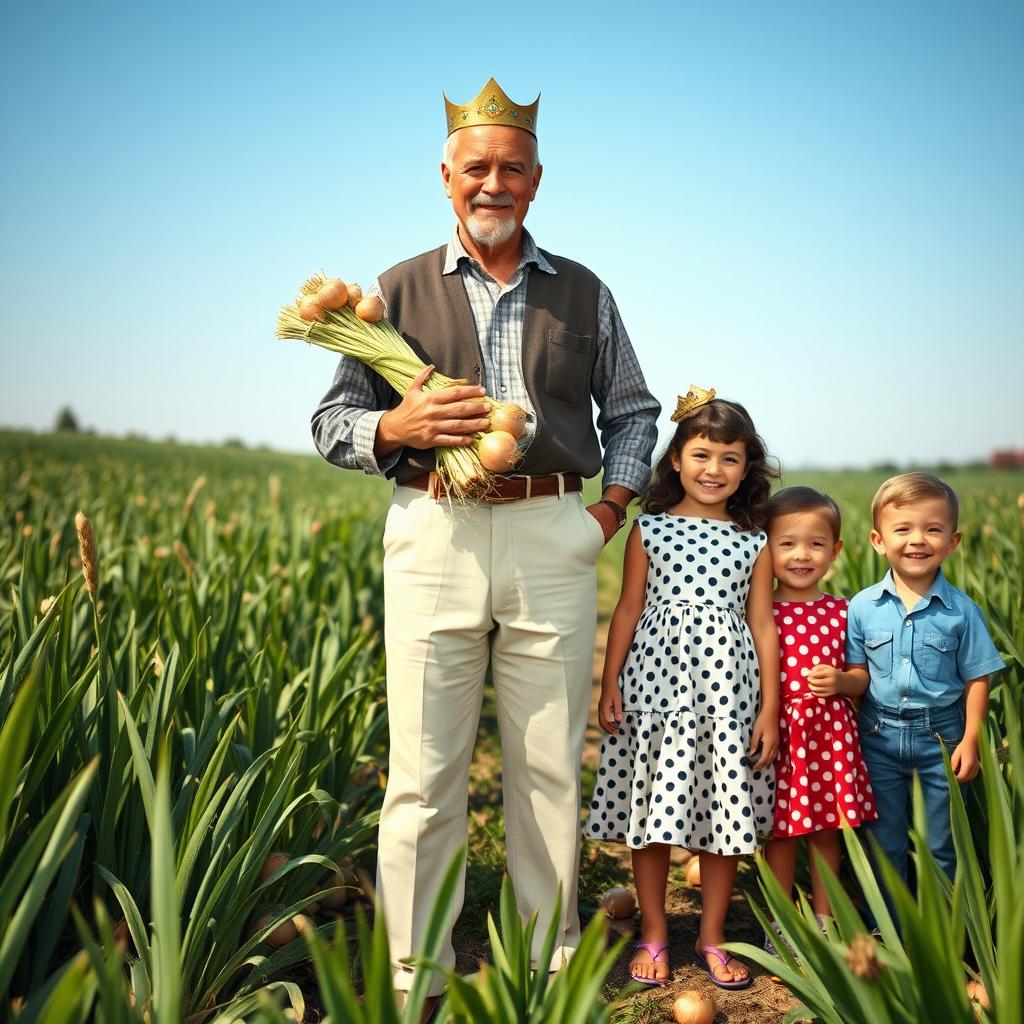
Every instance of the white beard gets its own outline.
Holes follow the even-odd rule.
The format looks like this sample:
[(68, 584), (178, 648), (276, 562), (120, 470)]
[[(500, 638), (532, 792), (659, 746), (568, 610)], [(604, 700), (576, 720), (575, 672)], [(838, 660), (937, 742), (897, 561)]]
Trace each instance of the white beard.
[(466, 225), (468, 231), (473, 240), (478, 244), (489, 248), (502, 245), (511, 239), (517, 228), (515, 217), (500, 217), (480, 209), (472, 213), (467, 220)]

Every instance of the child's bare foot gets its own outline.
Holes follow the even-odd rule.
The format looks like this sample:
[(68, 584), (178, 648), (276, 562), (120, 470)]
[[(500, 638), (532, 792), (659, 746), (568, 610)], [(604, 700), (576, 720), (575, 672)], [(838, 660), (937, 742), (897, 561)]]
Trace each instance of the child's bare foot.
[(668, 959), (668, 942), (640, 942), (635, 947), (635, 952), (630, 964), (630, 975), (632, 980), (649, 985), (662, 985), (668, 980), (670, 971)]

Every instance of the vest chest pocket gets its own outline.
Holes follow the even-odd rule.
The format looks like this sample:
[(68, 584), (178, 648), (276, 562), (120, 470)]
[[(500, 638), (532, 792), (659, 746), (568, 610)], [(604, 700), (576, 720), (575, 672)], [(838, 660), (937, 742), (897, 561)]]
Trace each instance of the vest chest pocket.
[(958, 638), (953, 635), (934, 633), (923, 634), (920, 645), (915, 652), (921, 672), (930, 679), (944, 678), (956, 671), (956, 654), (959, 644)]
[(591, 336), (574, 334), (570, 332), (552, 329), (548, 333), (548, 343), (546, 353), (545, 391), (550, 397), (572, 404), (581, 404), (589, 399), (591, 383), (591, 371), (594, 349), (594, 340)]
[(889, 631), (874, 631), (866, 633), (865, 642), (870, 676), (879, 678), (887, 677), (891, 674), (893, 654), (893, 632)]

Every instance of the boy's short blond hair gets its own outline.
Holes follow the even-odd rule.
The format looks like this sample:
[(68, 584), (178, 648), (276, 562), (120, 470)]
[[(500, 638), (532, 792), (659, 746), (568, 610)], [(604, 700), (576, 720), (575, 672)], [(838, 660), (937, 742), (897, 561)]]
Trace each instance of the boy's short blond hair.
[(931, 474), (914, 472), (899, 475), (886, 480), (878, 489), (872, 502), (871, 510), (873, 526), (877, 531), (881, 512), (888, 506), (904, 508), (924, 499), (936, 498), (945, 500), (949, 509), (952, 526), (954, 530), (958, 527), (959, 505), (956, 493), (948, 484)]

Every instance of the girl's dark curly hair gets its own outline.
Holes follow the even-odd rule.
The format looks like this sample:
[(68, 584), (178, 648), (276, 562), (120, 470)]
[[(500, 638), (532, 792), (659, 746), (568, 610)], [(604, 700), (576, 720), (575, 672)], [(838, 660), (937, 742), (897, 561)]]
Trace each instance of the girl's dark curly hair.
[(746, 448), (747, 472), (737, 491), (728, 499), (726, 510), (736, 524), (746, 531), (763, 530), (768, 522), (767, 509), (772, 481), (781, 475), (770, 462), (765, 444), (757, 432), (746, 409), (740, 404), (716, 398), (679, 423), (672, 439), (656, 465), (652, 479), (642, 503), (643, 511), (650, 513), (665, 512), (682, 501), (684, 494), (678, 472), (672, 465), (672, 455), (679, 452), (691, 438), (702, 437), (723, 445), (741, 441)]

